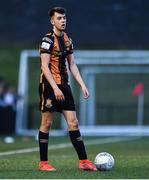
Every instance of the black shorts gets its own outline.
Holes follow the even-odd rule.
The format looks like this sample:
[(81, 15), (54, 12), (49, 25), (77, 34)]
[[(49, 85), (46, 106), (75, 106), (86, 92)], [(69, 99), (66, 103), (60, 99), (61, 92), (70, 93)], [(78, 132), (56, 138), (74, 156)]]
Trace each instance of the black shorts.
[(64, 84), (58, 85), (59, 89), (63, 92), (65, 99), (64, 101), (60, 101), (56, 100), (53, 89), (52, 88), (49, 84), (40, 83), (39, 86), (39, 90), (40, 102), (39, 107), (40, 111), (45, 112), (49, 111), (50, 112), (62, 112), (62, 110), (76, 111), (75, 110), (75, 106), (74, 99), (72, 93), (71, 88), (68, 84)]

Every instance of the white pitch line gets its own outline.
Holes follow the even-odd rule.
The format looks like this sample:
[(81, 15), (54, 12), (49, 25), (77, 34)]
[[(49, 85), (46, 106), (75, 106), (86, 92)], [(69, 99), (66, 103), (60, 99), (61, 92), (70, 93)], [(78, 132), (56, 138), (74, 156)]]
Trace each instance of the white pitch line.
[[(104, 144), (113, 143), (125, 141), (130, 141), (135, 140), (140, 138), (136, 137), (111, 137), (109, 138), (97, 139), (84, 141), (85, 143), (85, 145), (89, 145)], [(18, 154), (28, 153), (35, 152), (39, 151), (39, 148), (37, 147), (33, 148), (31, 148), (16, 150), (4, 152), (1, 152), (0, 155), (1, 156), (13, 155)], [(47, 148), (50, 150), (59, 149), (72, 147), (72, 144), (70, 143), (63, 143), (61, 144), (51, 145)]]

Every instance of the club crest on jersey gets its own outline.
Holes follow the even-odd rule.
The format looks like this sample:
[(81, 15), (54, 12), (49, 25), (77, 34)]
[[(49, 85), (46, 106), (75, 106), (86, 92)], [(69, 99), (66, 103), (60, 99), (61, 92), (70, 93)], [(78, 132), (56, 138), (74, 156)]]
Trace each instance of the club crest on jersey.
[(54, 43), (54, 47), (57, 48), (57, 43)]
[(68, 41), (65, 42), (66, 50), (69, 51), (70, 47), (70, 42)]

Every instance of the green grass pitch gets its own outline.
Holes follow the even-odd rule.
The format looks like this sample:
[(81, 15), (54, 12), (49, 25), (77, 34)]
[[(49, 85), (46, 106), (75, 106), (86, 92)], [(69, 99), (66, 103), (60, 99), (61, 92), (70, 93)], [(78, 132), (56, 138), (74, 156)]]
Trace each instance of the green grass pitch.
[[(110, 171), (104, 172), (106, 171), (100, 172), (102, 171), (94, 172), (82, 171), (78, 169), (78, 161), (77, 156), (72, 146), (65, 148), (58, 149), (58, 148), (53, 149), (49, 149), (49, 158), (53, 166), (57, 168), (57, 172), (42, 172), (38, 171), (38, 161), (39, 155), (37, 151), (35, 152), (26, 153), (9, 155), (2, 155), (3, 152), (36, 147), (38, 146), (38, 142), (33, 138), (15, 137), (15, 143), (11, 144), (4, 144), (2, 136), (0, 139), (0, 178), (3, 179), (65, 179), (149, 179), (149, 138), (145, 137), (133, 139), (130, 140), (129, 138), (124, 141), (104, 143), (99, 143), (92, 145), (86, 145), (86, 149), (88, 153), (88, 159), (94, 160), (95, 157), (99, 152), (106, 151), (110, 153), (114, 156), (115, 162), (115, 167)], [(50, 137), (49, 141), (49, 145), (53, 145), (70, 142), (68, 137)], [(98, 139), (103, 141), (103, 138), (99, 137), (84, 137), (84, 141)], [(108, 137), (104, 137), (105, 139)]]

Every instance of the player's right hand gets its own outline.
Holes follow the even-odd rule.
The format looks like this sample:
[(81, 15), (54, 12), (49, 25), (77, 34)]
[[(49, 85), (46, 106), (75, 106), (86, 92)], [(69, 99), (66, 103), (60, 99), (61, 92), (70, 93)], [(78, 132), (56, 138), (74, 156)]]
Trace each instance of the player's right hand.
[(84, 99), (85, 99), (89, 98), (89, 94), (90, 95), (88, 90), (86, 86), (84, 85), (82, 85), (82, 91), (84, 95)]
[(57, 87), (58, 88), (54, 89), (54, 92), (56, 100), (63, 101), (65, 100), (65, 98), (61, 90)]

